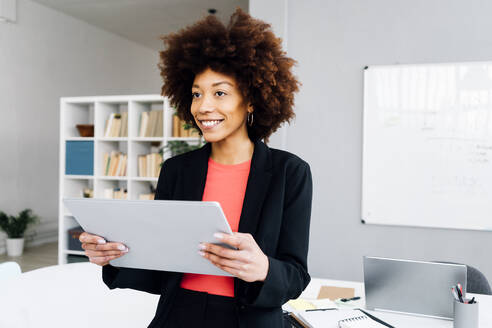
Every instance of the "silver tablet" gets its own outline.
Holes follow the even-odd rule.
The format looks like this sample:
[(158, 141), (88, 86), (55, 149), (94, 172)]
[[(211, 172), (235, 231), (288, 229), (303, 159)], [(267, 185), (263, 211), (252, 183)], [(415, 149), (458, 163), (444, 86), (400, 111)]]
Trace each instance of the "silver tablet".
[(451, 291), (451, 286), (461, 283), (464, 292), (466, 292), (467, 274), (466, 265), (383, 258), (365, 256), (363, 261), (364, 269), (364, 278), (366, 302), (366, 308), (372, 310), (383, 310), (428, 316), (449, 319), (453, 318), (453, 297)]
[(221, 243), (213, 237), (214, 232), (233, 233), (218, 202), (185, 201), (143, 200), (128, 200), (64, 198), (63, 202), (78, 222), (86, 232), (104, 237), (108, 242), (121, 242), (129, 248), (129, 252), (123, 256), (110, 262), (113, 266), (122, 267), (214, 275), (231, 276), (230, 274), (218, 268), (198, 254), (200, 241), (218, 244), (231, 248), (230, 246)]

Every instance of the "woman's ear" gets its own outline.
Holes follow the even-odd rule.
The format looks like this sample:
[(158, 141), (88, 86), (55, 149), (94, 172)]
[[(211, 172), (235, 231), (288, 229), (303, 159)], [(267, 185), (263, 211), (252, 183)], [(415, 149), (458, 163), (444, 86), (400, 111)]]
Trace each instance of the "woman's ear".
[(248, 110), (247, 108), (248, 113), (252, 113), (254, 110), (254, 108), (252, 104), (250, 103), (248, 103)]

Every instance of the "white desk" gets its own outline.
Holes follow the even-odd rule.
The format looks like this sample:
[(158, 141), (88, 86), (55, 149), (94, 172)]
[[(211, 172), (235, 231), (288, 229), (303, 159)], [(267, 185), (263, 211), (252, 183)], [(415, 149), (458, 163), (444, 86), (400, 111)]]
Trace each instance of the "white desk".
[[(116, 327), (125, 328), (146, 327), (154, 316), (159, 296), (128, 289), (119, 289), (109, 290), (102, 280), (101, 267), (91, 263), (75, 263), (52, 266), (24, 273), (6, 283), (0, 283), (0, 327), (17, 328), (49, 327), (56, 328)], [(452, 328), (452, 321), (410, 316), (381, 312), (372, 312), (378, 317), (399, 328)], [(310, 284), (302, 294), (303, 298), (316, 298), (320, 286), (325, 285), (355, 288), (356, 295), (364, 296), (363, 283), (320, 279), (313, 278)], [(480, 303), (480, 328), (492, 327), (492, 296), (474, 295)]]
[[(453, 321), (431, 318), (407, 315), (378, 311), (367, 311), (384, 321), (398, 328), (453, 328)], [(345, 287), (354, 288), (356, 296), (361, 296), (361, 299), (357, 305), (363, 308), (365, 307), (364, 296), (364, 284), (361, 282), (355, 282), (313, 278), (311, 282), (300, 297), (310, 299), (316, 299), (319, 290), (322, 285)], [(487, 328), (492, 327), (492, 296), (467, 293), (467, 297), (471, 297), (475, 296), (479, 303), (479, 320), (480, 328)], [(331, 328), (329, 325), (321, 328)], [(335, 322), (332, 327), (336, 327)]]
[(17, 328), (31, 328), (45, 327), (56, 328), (119, 327), (124, 328), (147, 327), (154, 316), (159, 296), (129, 289), (118, 289), (110, 290), (102, 280), (102, 268), (90, 262), (51, 266), (23, 273), (7, 283), (0, 283), (0, 327)]

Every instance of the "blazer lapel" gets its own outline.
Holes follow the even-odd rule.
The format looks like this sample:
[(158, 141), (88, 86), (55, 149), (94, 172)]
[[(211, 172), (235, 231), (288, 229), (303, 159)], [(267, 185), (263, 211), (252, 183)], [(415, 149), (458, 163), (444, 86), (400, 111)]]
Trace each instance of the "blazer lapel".
[(272, 175), (271, 170), (272, 164), (270, 150), (262, 141), (256, 141), (252, 159), (251, 166), (246, 189), (239, 225), (238, 231), (245, 233), (255, 234), (258, 224), (262, 207)]
[(184, 172), (183, 177), (185, 189), (184, 190), (185, 194), (184, 196), (185, 200), (192, 200), (201, 201), (202, 199), (207, 176), (208, 166), (208, 160), (210, 155), (211, 149), (211, 144), (207, 142), (204, 146), (197, 151), (195, 156), (189, 160), (186, 164), (187, 169)]

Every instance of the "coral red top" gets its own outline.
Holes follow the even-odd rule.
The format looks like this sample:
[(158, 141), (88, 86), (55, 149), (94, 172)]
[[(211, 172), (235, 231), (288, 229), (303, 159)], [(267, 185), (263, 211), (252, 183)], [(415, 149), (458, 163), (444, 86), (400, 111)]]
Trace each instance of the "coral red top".
[[(209, 158), (207, 176), (202, 201), (218, 201), (221, 206), (233, 232), (238, 232), (239, 223), (250, 169), (251, 160), (242, 163), (231, 165), (226, 165), (218, 163)], [(212, 294), (233, 297), (234, 295), (234, 285), (232, 277), (185, 273), (180, 284), (181, 288), (204, 292)]]

